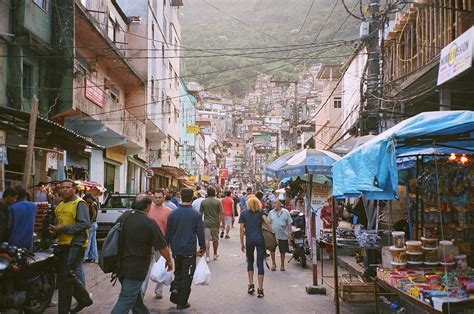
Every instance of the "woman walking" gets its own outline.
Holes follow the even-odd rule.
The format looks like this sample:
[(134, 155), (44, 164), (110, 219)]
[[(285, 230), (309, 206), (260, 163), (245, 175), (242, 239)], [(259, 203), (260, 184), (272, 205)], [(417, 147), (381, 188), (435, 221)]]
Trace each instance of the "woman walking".
[(246, 253), (247, 261), (247, 268), (249, 284), (248, 285), (248, 294), (254, 294), (255, 290), (255, 286), (253, 281), (254, 273), (254, 251), (257, 251), (258, 286), (257, 293), (257, 298), (263, 298), (264, 296), (263, 286), (264, 276), (264, 266), (265, 248), (262, 230), (262, 223), (267, 223), (269, 226), (266, 215), (262, 210), (262, 206), (258, 198), (252, 195), (247, 199), (246, 203), (248, 210), (242, 211), (239, 219), (240, 229), (240, 239), (242, 252)]

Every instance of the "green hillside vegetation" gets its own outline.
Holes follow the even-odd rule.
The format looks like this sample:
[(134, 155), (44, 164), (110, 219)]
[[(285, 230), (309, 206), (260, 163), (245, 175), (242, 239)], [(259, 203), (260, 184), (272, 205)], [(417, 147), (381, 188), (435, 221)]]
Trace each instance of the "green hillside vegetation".
[[(240, 96), (252, 86), (258, 73), (270, 74), (281, 80), (290, 80), (303, 71), (311, 64), (341, 62), (345, 60), (354, 47), (355, 43), (340, 43), (344, 40), (358, 39), (359, 21), (348, 15), (339, 0), (326, 25), (326, 21), (337, 0), (316, 0), (303, 28), (298, 36), (301, 26), (311, 4), (311, 0), (185, 0), (184, 6), (180, 10), (180, 19), (182, 31), (183, 59), (182, 75), (186, 76), (186, 81), (196, 81), (212, 91), (235, 96)], [(353, 0), (345, 0), (354, 13), (359, 13), (358, 1)], [(242, 69), (229, 71), (236, 68)]]

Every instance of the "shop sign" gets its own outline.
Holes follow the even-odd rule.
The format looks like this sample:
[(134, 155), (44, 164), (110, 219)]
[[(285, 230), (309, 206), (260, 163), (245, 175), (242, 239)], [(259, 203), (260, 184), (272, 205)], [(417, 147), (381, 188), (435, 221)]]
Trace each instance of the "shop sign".
[(311, 207), (315, 210), (320, 208), (325, 204), (328, 197), (330, 196), (331, 192), (331, 183), (321, 184), (323, 185), (313, 183), (312, 195), (311, 202)]
[(453, 78), (468, 69), (471, 68), (473, 56), (474, 27), (471, 27), (470, 29), (457, 38), (447, 46), (442, 49), (440, 56), (440, 60), (437, 83), (438, 86)]
[(199, 125), (187, 125), (186, 128), (188, 134), (198, 134), (199, 132)]
[(104, 104), (104, 92), (101, 88), (97, 86), (88, 79), (86, 77), (85, 82), (85, 98), (89, 100), (101, 108), (103, 108)]
[(219, 169), (219, 177), (222, 178), (227, 178), (228, 176), (228, 169), (226, 168), (223, 168)]
[(48, 152), (46, 156), (46, 169), (50, 169), (57, 170), (58, 168), (58, 154), (53, 152)]
[(145, 173), (145, 177), (149, 179), (152, 178), (153, 178), (154, 174), (154, 173), (153, 169), (149, 168), (147, 169), (146, 169)]

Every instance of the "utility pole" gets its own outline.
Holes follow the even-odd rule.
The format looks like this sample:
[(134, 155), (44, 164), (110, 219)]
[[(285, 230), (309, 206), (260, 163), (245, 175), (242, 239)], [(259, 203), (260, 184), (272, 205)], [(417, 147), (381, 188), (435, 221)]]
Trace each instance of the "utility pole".
[(370, 16), (369, 27), (369, 35), (367, 43), (368, 58), (367, 75), (367, 102), (366, 107), (361, 118), (363, 121), (361, 124), (361, 135), (365, 135), (371, 132), (375, 133), (379, 133), (380, 123), (379, 124), (380, 103), (379, 98), (380, 60), (380, 44), (379, 40), (380, 18), (380, 5), (379, 0), (370, 0), (369, 7)]
[(36, 125), (38, 113), (38, 100), (35, 95), (31, 100), (31, 109), (28, 135), (26, 157), (25, 162), (24, 173), (23, 178), (24, 188), (28, 190), (30, 183), (32, 166), (34, 150), (35, 138)]

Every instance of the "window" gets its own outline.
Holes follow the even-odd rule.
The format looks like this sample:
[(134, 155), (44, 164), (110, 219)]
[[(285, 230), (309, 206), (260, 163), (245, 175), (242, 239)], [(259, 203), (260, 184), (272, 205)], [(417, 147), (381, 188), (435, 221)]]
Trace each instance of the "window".
[(107, 34), (110, 39), (114, 41), (115, 27), (115, 20), (113, 16), (109, 16), (109, 18), (107, 30)]
[(33, 2), (37, 5), (42, 9), (45, 11), (47, 11), (47, 0), (34, 0)]
[(342, 108), (342, 102), (341, 97), (334, 97), (334, 108), (338, 109)]
[(23, 98), (28, 99), (28, 100), (32, 98), (33, 90), (33, 67), (27, 63), (23, 63)]

